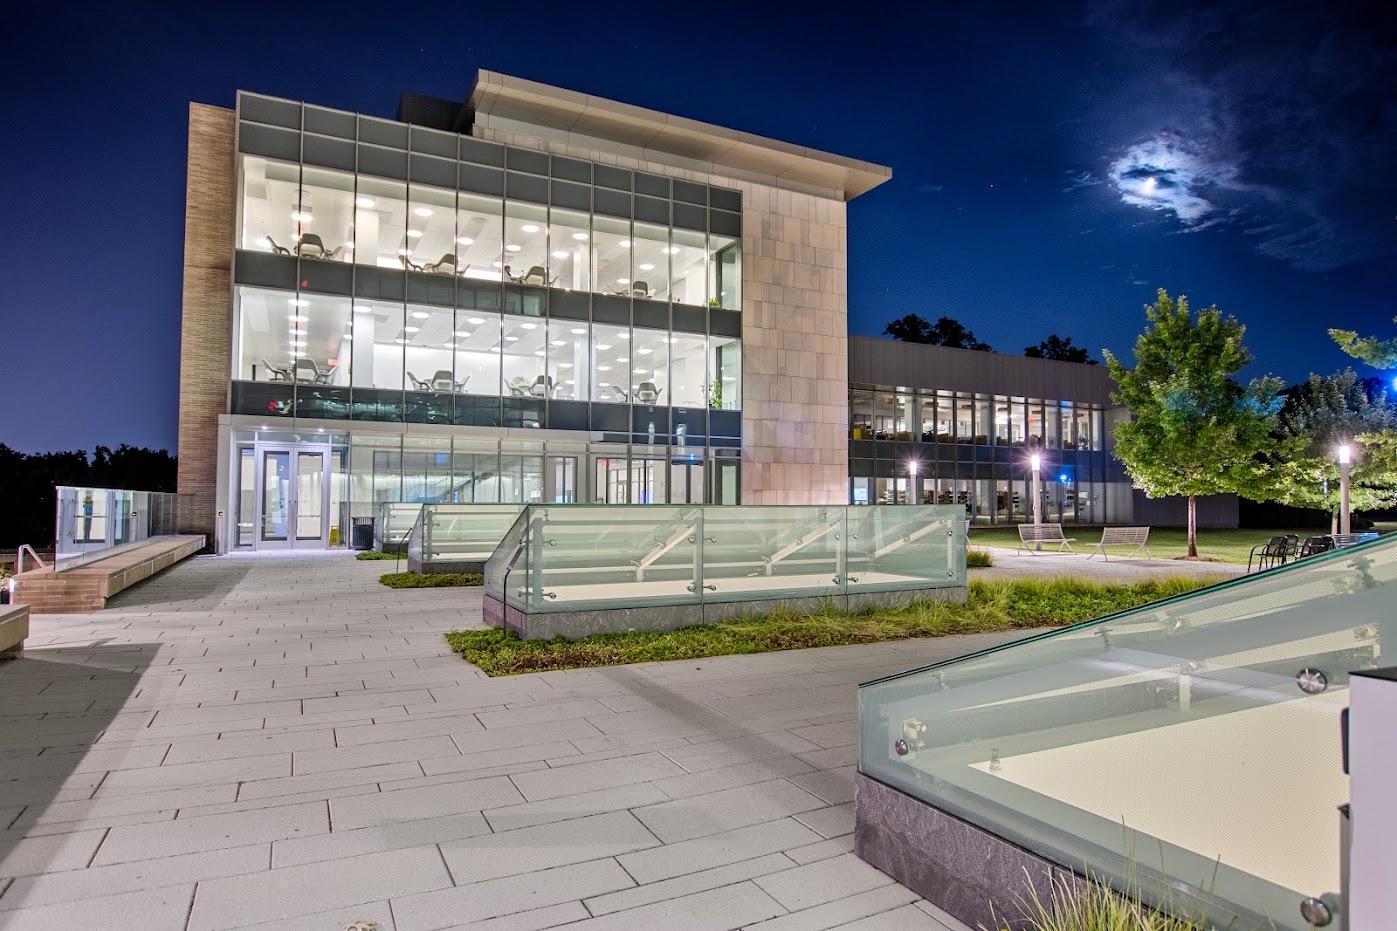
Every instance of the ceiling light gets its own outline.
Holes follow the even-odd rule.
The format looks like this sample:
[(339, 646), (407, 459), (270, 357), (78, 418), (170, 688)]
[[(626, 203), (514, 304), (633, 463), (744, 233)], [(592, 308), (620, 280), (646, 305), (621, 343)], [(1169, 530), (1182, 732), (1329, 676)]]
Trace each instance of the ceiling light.
[(289, 320), (296, 322), (304, 322), (308, 320), (308, 316), (301, 314), (295, 314), (290, 316)]
[(313, 216), (310, 212), (304, 211), (293, 211), (291, 214), (291, 219), (296, 222), (303, 223), (308, 223), (312, 221)]
[(629, 357), (622, 356), (617, 358), (617, 362), (625, 363), (630, 361)]
[(411, 251), (405, 248), (401, 248), (397, 250), (397, 254), (401, 257), (406, 257), (411, 255)]
[(606, 351), (612, 348), (610, 344), (602, 343), (598, 343), (596, 346), (597, 349), (601, 351)]
[(294, 307), (305, 307), (309, 306), (309, 301), (305, 299), (295, 298), (291, 298), (289, 301), (290, 305)]
[(420, 331), (420, 327), (414, 326), (406, 326), (404, 329), (405, 332), (410, 333), (415, 333)]
[(545, 355), (545, 351), (541, 349), (540, 350), (536, 350), (533, 354), (540, 357)]
[(505, 247), (505, 251), (511, 253), (516, 253), (522, 250), (522, 247), (516, 244), (507, 244)]
[(621, 240), (619, 244), (623, 249), (629, 249), (632, 245), (630, 240)]
[(626, 285), (630, 283), (630, 279), (626, 277), (622, 277), (617, 279), (616, 279), (618, 284)]
[(649, 271), (654, 269), (654, 265), (650, 263), (642, 263), (638, 265), (639, 269), (643, 271)]
[(369, 209), (373, 208), (375, 206), (375, 202), (372, 198), (361, 196), (355, 199), (356, 206), (360, 208)]
[(505, 339), (506, 342), (511, 342), (518, 341), (519, 337), (510, 335), (512, 336), (506, 336)]
[(611, 366), (607, 365), (601, 365), (596, 369), (603, 372), (611, 370)]
[(567, 344), (567, 341), (563, 340), (551, 340), (550, 345), (557, 347), (563, 346)]
[(521, 323), (520, 328), (524, 330), (532, 330), (536, 329), (538, 325), (534, 323)]
[(413, 311), (410, 315), (412, 318), (421, 320), (426, 319), (431, 315), (427, 312), (423, 311)]
[(587, 331), (585, 328), (571, 328), (570, 332), (575, 335), (585, 335)]
[(650, 354), (654, 351), (649, 348), (640, 348), (637, 353), (643, 355)]
[(458, 237), (456, 241), (459, 244), (463, 246), (469, 246), (474, 244), (474, 240), (469, 237)]
[(418, 206), (413, 209), (413, 213), (417, 216), (422, 217), (429, 217), (434, 213), (430, 208), (423, 206)]
[(573, 364), (568, 362), (561, 362), (557, 365), (559, 369), (568, 369), (573, 367)]
[(453, 342), (447, 342), (442, 344), (444, 348), (451, 349), (455, 348)]
[(363, 305), (354, 305), (353, 312), (360, 315), (373, 313), (372, 312), (371, 308)]
[(529, 223), (531, 224), (525, 224), (520, 227), (522, 231), (529, 234), (536, 233), (540, 230), (537, 225)]
[(489, 347), (488, 351), (492, 353), (500, 353), (501, 351), (500, 346), (493, 346)]
[(588, 240), (588, 234), (584, 232), (575, 232), (571, 234), (572, 239), (580, 242)]
[(630, 334), (627, 332), (623, 332), (618, 334), (617, 338), (624, 341), (630, 339)]
[(409, 229), (406, 234), (408, 238), (412, 239), (419, 238), (423, 235), (422, 231), (418, 230), (413, 230)]
[(491, 266), (496, 269), (502, 269), (502, 262), (497, 260), (493, 262), (492, 261)]
[(664, 254), (669, 255), (677, 254), (679, 251), (678, 247), (665, 246), (661, 250)]
[(473, 331), (455, 331), (455, 336), (462, 338), (467, 338), (473, 335)]
[(473, 325), (479, 325), (485, 322), (483, 318), (475, 317), (467, 318), (467, 322)]
[(552, 252), (552, 256), (557, 259), (567, 259), (572, 254), (564, 250), (557, 250)]
[(394, 340), (395, 343), (401, 345), (406, 345), (409, 341), (401, 337)]

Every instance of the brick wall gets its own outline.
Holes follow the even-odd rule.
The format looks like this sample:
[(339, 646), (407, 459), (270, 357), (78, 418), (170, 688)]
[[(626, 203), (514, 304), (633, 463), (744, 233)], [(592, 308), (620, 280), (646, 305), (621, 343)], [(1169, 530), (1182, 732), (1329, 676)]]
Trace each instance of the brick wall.
[(189, 142), (187, 164), (178, 430), (178, 490), (181, 495), (180, 531), (213, 535), (215, 522), (218, 431), (218, 416), (226, 411), (230, 373), (231, 305), (231, 271), (234, 213), (234, 111), (192, 102), (189, 109)]

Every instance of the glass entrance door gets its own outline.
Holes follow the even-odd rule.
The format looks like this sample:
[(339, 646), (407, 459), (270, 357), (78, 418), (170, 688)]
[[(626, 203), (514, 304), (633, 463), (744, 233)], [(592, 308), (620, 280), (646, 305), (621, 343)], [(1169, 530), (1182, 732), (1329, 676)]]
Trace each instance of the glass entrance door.
[(329, 449), (323, 446), (276, 447), (258, 445), (256, 452), (257, 463), (255, 499), (257, 503), (256, 526), (256, 548), (261, 549), (296, 548), (323, 548), (327, 546), (329, 503)]

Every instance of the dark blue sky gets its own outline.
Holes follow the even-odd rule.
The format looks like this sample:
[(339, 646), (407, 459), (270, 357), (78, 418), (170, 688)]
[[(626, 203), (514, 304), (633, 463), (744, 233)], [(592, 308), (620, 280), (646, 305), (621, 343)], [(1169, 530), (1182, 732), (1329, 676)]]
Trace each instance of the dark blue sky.
[(944, 4), (900, 16), (893, 7), (863, 16), (813, 5), (547, 4), (102, 5), (9, 24), (2, 48), (10, 83), (0, 101), (5, 158), (0, 185), (8, 215), (0, 230), (0, 441), (28, 451), (126, 442), (173, 447), (175, 441), (186, 104), (191, 99), (230, 107), (239, 88), (391, 117), (403, 89), (461, 99), (476, 68), (484, 67), (890, 165), (895, 178), (849, 206), (850, 331), (871, 335), (902, 313), (957, 317), (998, 350), (1015, 353), (1055, 331), (1091, 348), (1128, 352), (1155, 287), (1186, 292), (1197, 306), (1216, 303), (1248, 324), (1255, 374), (1270, 371), (1292, 380), (1347, 364), (1324, 333), (1332, 325), (1391, 335), (1397, 228), (1397, 18), (1380, 16), (1380, 5), (1111, 2), (1047, 6)]

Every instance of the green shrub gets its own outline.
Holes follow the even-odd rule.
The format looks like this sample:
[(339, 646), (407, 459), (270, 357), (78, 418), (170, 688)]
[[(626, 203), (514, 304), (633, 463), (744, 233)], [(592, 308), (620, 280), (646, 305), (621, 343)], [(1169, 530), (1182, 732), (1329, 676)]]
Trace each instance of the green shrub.
[[(1204, 931), (1204, 924), (1187, 918), (1178, 917), (1139, 901), (1133, 894), (1121, 895), (1094, 881), (1052, 879), (1049, 899), (1045, 902), (1035, 891), (1031, 892), (1027, 904), (1027, 925), (1014, 923), (1013, 928), (1026, 928), (1030, 931)], [(1003, 925), (1000, 931), (1009, 931), (1009, 925)]]
[(982, 550), (967, 549), (966, 562), (967, 568), (985, 568), (992, 567), (993, 561), (990, 552)]
[(550, 670), (708, 657), (968, 633), (1037, 628), (1078, 622), (1181, 594), (1208, 584), (1206, 579), (1176, 578), (1154, 580), (1128, 585), (1104, 585), (1067, 578), (969, 582), (967, 602), (917, 601), (899, 607), (852, 613), (842, 612), (829, 603), (821, 610), (799, 612), (781, 605), (767, 614), (662, 632), (642, 631), (595, 635), (578, 640), (526, 641), (502, 630), (451, 631), (445, 635), (451, 647), (491, 676)]
[(474, 587), (483, 585), (483, 575), (476, 573), (454, 573), (436, 572), (426, 573), (398, 572), (381, 575), (380, 582), (386, 586), (399, 589), (408, 588), (459, 587)]
[(405, 558), (405, 554), (384, 552), (373, 550), (365, 550), (357, 552), (355, 558), (362, 561), (387, 560), (400, 560)]

